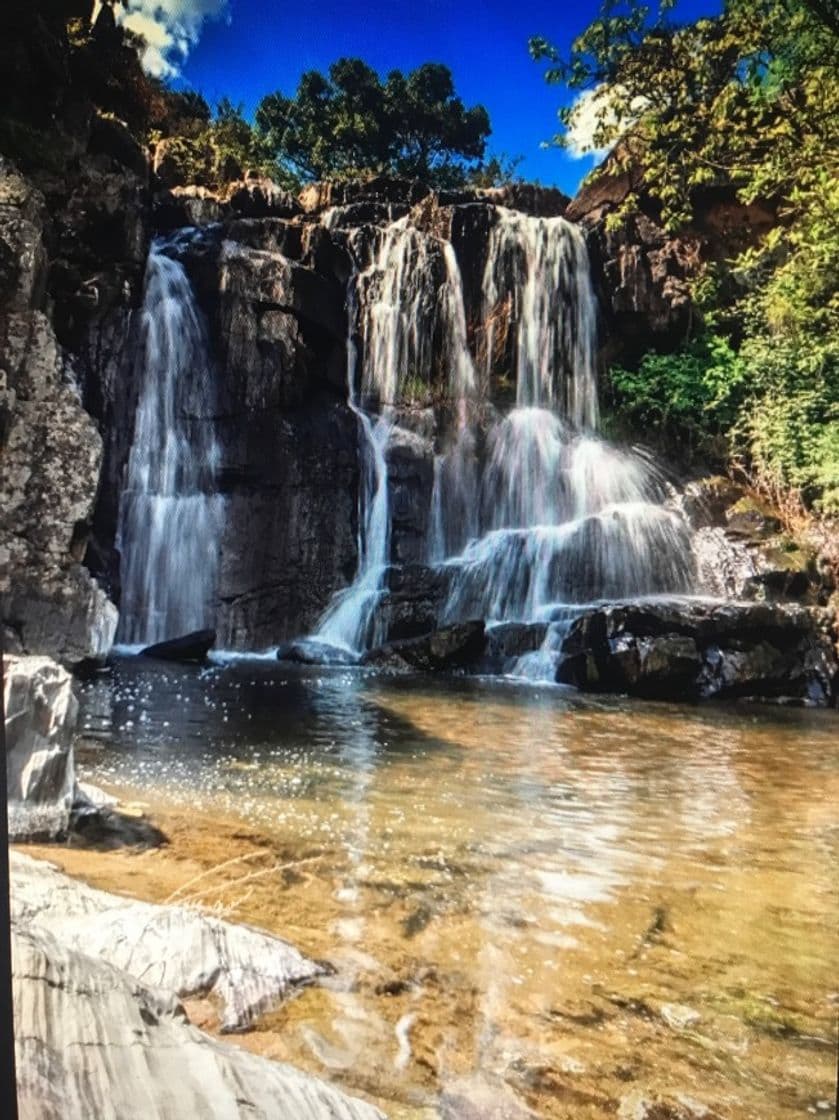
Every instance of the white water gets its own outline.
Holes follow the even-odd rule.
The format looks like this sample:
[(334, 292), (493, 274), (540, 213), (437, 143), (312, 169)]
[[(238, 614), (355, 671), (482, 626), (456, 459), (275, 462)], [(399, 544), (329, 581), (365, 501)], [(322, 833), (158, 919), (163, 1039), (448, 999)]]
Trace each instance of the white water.
[[(396, 404), (407, 395), (431, 391), (438, 363), (448, 363), (450, 390), (462, 411), (474, 392), (475, 376), (467, 345), (460, 276), (452, 247), (420, 232), (405, 217), (383, 230), (379, 246), (369, 267), (356, 273), (350, 281), (348, 299), (348, 404), (359, 419), (361, 480), (359, 504), (358, 566), (353, 584), (336, 596), (321, 619), (314, 638), (357, 654), (380, 643), (383, 637), (376, 609), (382, 597), (390, 550), (387, 448), (396, 420)], [(356, 328), (362, 339), (361, 370), (355, 338)], [(459, 424), (465, 438), (471, 438), (464, 417)]]
[[(694, 578), (689, 529), (680, 514), (662, 506), (667, 488), (653, 465), (639, 455), (613, 447), (597, 435), (596, 350), (596, 310), (585, 243), (581, 230), (560, 218), (534, 218), (500, 208), (491, 234), (483, 284), (485, 381), (512, 372), (516, 383), (516, 407), (488, 429), (477, 501), (480, 529), (462, 550), (448, 552), (452, 578), (444, 621), (480, 616), (488, 621), (557, 620), (538, 655), (527, 655), (519, 669), (540, 676), (556, 665), (558, 619), (569, 620), (569, 605), (690, 589)], [(438, 532), (445, 537), (453, 509), (450, 495), (434, 494)], [(457, 465), (444, 460), (437, 468), (438, 488), (444, 490), (448, 471), (458, 477)]]
[[(437, 442), (429, 518), (428, 562), (446, 564), (453, 578), (441, 621), (480, 617), (489, 622), (551, 620), (543, 651), (522, 658), (522, 673), (550, 676), (558, 656), (558, 629), (586, 602), (692, 590), (695, 572), (689, 530), (680, 513), (664, 506), (668, 488), (652, 463), (636, 453), (615, 448), (597, 435), (596, 310), (585, 239), (579, 228), (561, 218), (535, 218), (498, 207), (488, 243), (476, 344), (481, 372), (479, 377), (469, 346), (461, 276), (453, 245), (414, 228), (406, 217), (384, 230), (372, 263), (352, 283), (350, 335), (356, 327), (361, 340), (360, 372), (354, 345), (350, 345), (350, 405), (358, 415), (363, 438), (358, 572), (353, 585), (338, 596), (324, 617), (316, 637), (358, 653), (383, 640), (376, 618), (390, 552), (387, 449), (401, 403), (418, 395), (432, 399), (442, 386), (447, 399), (437, 403)], [(494, 410), (493, 395), (502, 384), (515, 385), (515, 406), (504, 416)]]
[(136, 373), (140, 383), (133, 438), (121, 500), (117, 544), (122, 560), (122, 594), (118, 638), (121, 643), (144, 645), (213, 625), (218, 561), (218, 546), (223, 500), (214, 492), (218, 450), (213, 433), (214, 390), (204, 325), (184, 266), (166, 254), (166, 242), (155, 242), (148, 257)]

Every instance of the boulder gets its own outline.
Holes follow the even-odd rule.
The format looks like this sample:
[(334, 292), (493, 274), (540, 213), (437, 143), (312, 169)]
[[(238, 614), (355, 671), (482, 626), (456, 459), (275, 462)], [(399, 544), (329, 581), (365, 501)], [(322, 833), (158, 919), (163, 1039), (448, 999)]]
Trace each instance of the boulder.
[(470, 620), (441, 628), (426, 636), (389, 643), (366, 654), (362, 660), (365, 665), (425, 671), (441, 671), (472, 667), (479, 663), (484, 653), (486, 644), (484, 624), (482, 620)]
[(563, 644), (556, 680), (588, 691), (615, 692), (661, 699), (753, 698), (825, 706), (835, 701), (839, 679), (839, 664), (831, 632), (832, 614), (823, 610), (790, 605), (700, 602), (695, 600), (619, 603), (588, 610), (572, 623)]
[(386, 642), (394, 642), (429, 634), (435, 629), (447, 596), (450, 577), (449, 571), (442, 567), (431, 567), (416, 563), (389, 566), (385, 579), (386, 590), (376, 611), (381, 617)]
[(75, 770), (72, 744), (78, 707), (72, 689), (72, 678), (67, 671), (47, 657), (18, 657), (6, 655), (4, 659), (4, 702), (6, 733), (6, 762), (9, 808), (9, 835), (12, 840), (53, 839), (67, 832), (75, 794)]
[(212, 994), (220, 1001), (222, 1031), (245, 1031), (259, 1014), (277, 1005), (292, 991), (326, 973), (325, 967), (304, 957), (289, 943), (256, 928), (228, 923), (192, 905), (154, 905), (99, 891), (60, 872), (52, 865), (14, 851), (11, 858), (12, 921), (25, 928), (46, 932), (69, 948), (91, 954), (149, 984), (171, 990), (181, 997)]
[(156, 988), (71, 945), (64, 944), (42, 929), (12, 926), (12, 952), (18, 1104), (21, 1120), (66, 1120), (70, 1117), (93, 1116), (111, 1120), (180, 1120), (185, 1116), (245, 1118), (253, 1120), (287, 1115), (298, 1120), (384, 1120), (381, 1111), (310, 1076), (209, 1037), (189, 1024), (184, 1008), (170, 989)]
[(141, 650), (141, 655), (167, 661), (184, 662), (205, 662), (210, 649), (214, 646), (216, 637), (215, 631), (210, 629), (203, 629), (181, 636), (150, 645)]

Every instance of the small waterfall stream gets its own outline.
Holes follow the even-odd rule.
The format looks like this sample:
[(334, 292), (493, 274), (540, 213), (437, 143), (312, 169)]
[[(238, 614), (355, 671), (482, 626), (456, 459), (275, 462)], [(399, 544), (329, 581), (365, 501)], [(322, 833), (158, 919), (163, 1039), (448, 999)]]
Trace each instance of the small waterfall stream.
[(214, 387), (204, 324), (183, 265), (167, 253), (170, 243), (159, 239), (152, 245), (147, 264), (137, 366), (139, 392), (134, 431), (120, 506), (117, 544), (122, 560), (122, 595), (118, 640), (127, 644), (148, 644), (212, 626), (223, 499), (214, 491), (219, 452), (213, 431)]
[[(404, 218), (391, 223), (382, 233), (380, 243), (369, 267), (352, 275), (348, 288), (348, 404), (359, 419), (361, 479), (359, 507), (358, 567), (353, 585), (338, 594), (323, 615), (314, 638), (355, 654), (382, 642), (376, 609), (383, 595), (383, 582), (390, 559), (390, 517), (386, 449), (397, 418), (397, 406), (407, 386), (430, 386), (438, 360), (448, 361), (453, 396), (463, 402), (474, 393), (474, 369), (467, 345), (460, 276), (452, 246), (446, 243), (441, 252), (442, 272), (434, 251), (439, 245)], [(361, 334), (363, 351), (360, 371), (355, 329)]]

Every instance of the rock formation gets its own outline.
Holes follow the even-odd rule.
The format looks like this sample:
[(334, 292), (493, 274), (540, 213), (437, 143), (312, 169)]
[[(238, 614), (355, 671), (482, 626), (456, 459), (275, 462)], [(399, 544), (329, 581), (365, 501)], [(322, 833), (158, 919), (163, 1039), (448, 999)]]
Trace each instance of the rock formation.
[(790, 605), (683, 602), (614, 604), (585, 611), (571, 625), (564, 640), (557, 679), (587, 691), (616, 692), (662, 699), (751, 698), (823, 706), (835, 699), (839, 682), (839, 663), (830, 633), (830, 618), (827, 612)]
[(214, 1039), (189, 1025), (183, 1007), (171, 990), (152, 987), (104, 961), (72, 948), (40, 929), (14, 927), (12, 935), (16, 1059), (19, 1109), (22, 1120), (65, 1120), (69, 1117), (94, 1116), (103, 1120), (181, 1120), (185, 1116), (269, 1119), (281, 1115), (301, 1120), (384, 1120), (381, 1111), (289, 1066), (265, 1060)]
[(5, 657), (4, 662), (4, 704), (6, 735), (6, 765), (9, 808), (9, 835), (12, 840), (43, 838), (52, 839), (67, 831), (76, 794), (73, 745), (77, 708), (69, 673), (47, 657)]
[(14, 851), (11, 858), (12, 919), (20, 928), (49, 934), (66, 948), (93, 956), (154, 987), (171, 991), (181, 997), (209, 995), (219, 1002), (222, 1032), (245, 1031), (259, 1014), (277, 1006), (294, 989), (311, 982), (327, 970), (301, 955), (293, 946), (263, 931), (226, 922), (193, 906), (176, 904), (163, 906), (136, 901), (96, 890), (59, 872), (55, 867)]
[(22, 177), (4, 167), (0, 169), (0, 258), (5, 262), (0, 293), (0, 364), (2, 475), (0, 482), (0, 606), (9, 649), (49, 653), (70, 664), (105, 654), (112, 643), (117, 618), (116, 609), (82, 565), (98, 483), (103, 444), (95, 425), (82, 405), (72, 366), (57, 342), (54, 329), (44, 310), (47, 257), (43, 243), (44, 199)]

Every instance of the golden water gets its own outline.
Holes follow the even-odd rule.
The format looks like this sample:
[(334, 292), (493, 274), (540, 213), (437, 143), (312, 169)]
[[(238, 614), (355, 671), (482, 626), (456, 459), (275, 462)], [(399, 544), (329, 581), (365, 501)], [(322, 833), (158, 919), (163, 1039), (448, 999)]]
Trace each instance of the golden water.
[(839, 720), (835, 713), (682, 706), (585, 699), (556, 688), (537, 689), (496, 681), (393, 680), (343, 671), (304, 671), (242, 663), (200, 672), (126, 662), (83, 695), (84, 775), (151, 803), (173, 840), (169, 851), (132, 858), (136, 892), (162, 896), (201, 871), (208, 873), (186, 892), (234, 916), (277, 930), (311, 954), (332, 961), (337, 974), (266, 1018), (243, 1044), (315, 1071), (383, 1104), (391, 1116), (643, 1118), (642, 1100), (660, 1100), (655, 1120), (695, 1115), (772, 1120), (833, 1114), (836, 1072), (836, 1018), (839, 1001)]

